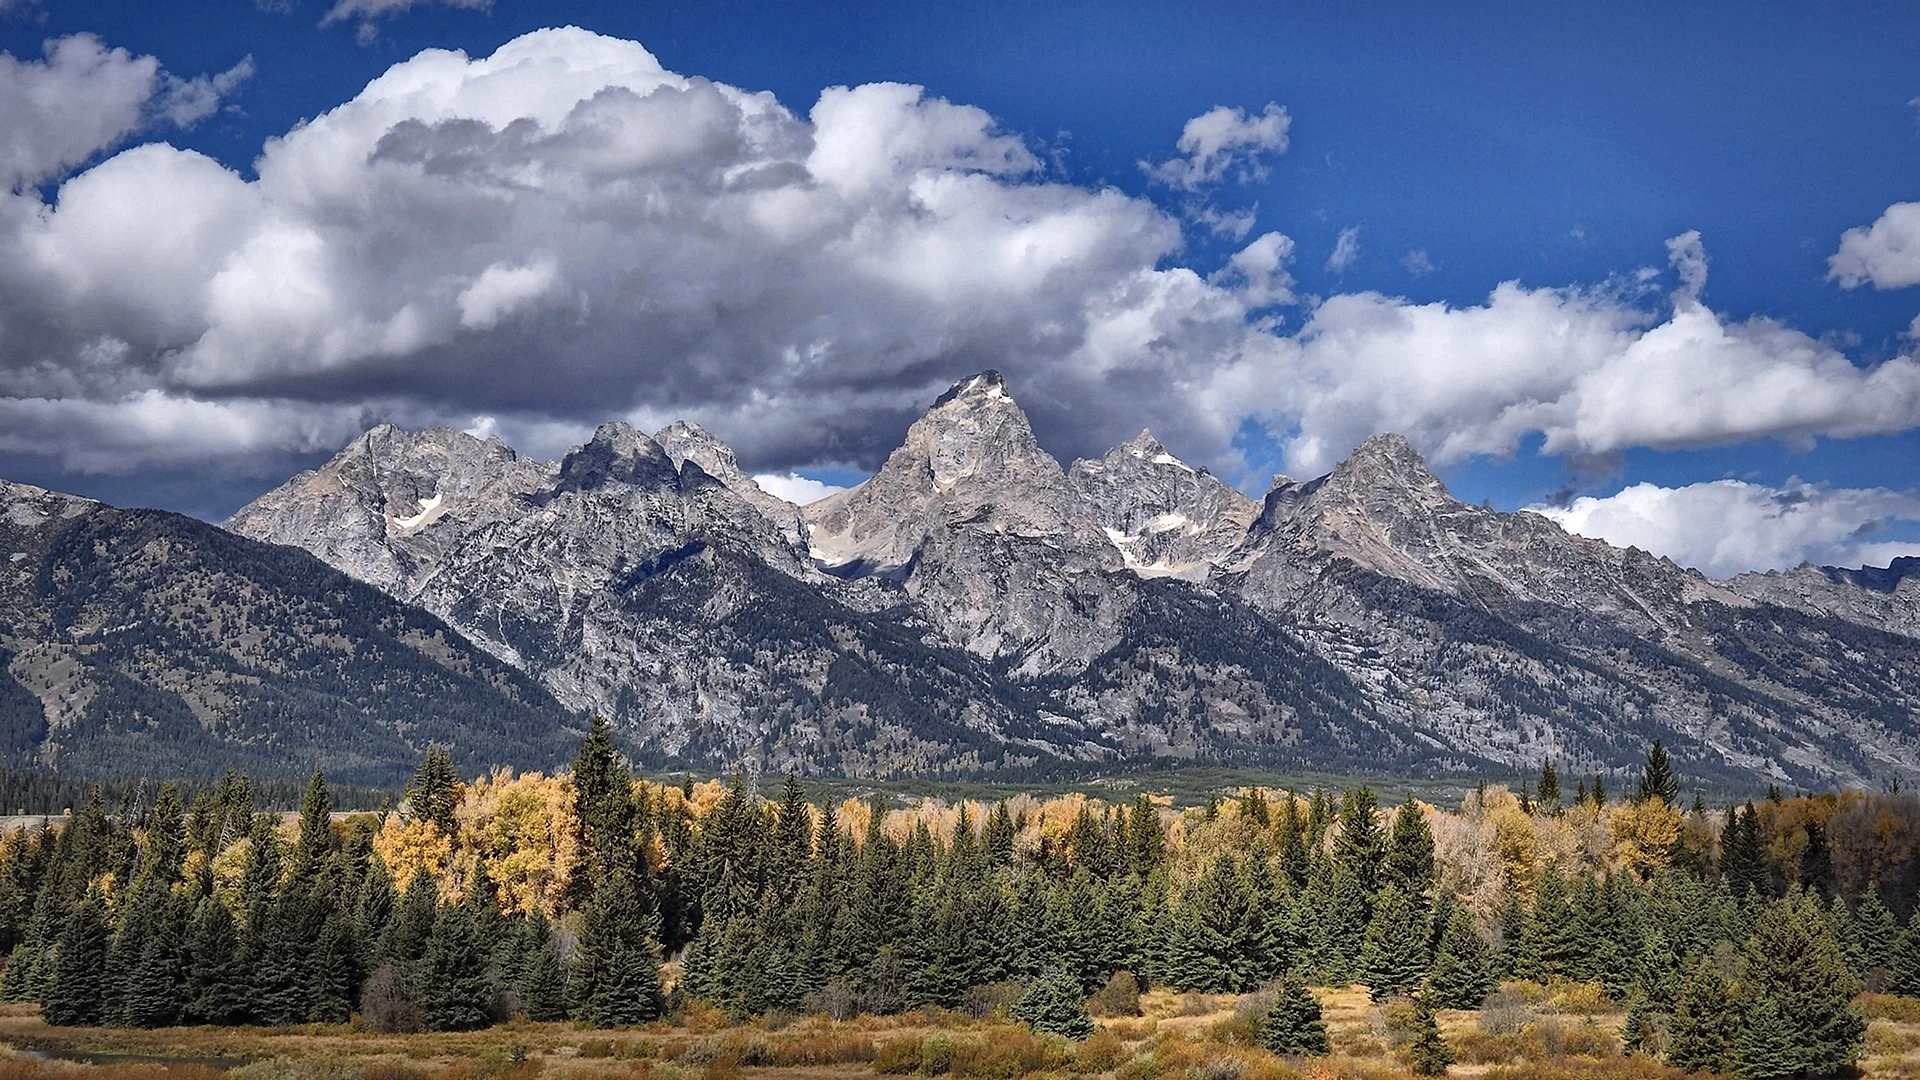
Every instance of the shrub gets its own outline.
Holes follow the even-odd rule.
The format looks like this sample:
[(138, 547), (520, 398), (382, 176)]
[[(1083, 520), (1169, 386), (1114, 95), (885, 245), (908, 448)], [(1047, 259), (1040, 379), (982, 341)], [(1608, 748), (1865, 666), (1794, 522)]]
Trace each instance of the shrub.
[(1187, 1070), (1190, 1080), (1242, 1080), (1244, 1069), (1244, 1062), (1237, 1057), (1225, 1056), (1209, 1058)]
[(1020, 984), (1012, 981), (972, 986), (966, 991), (963, 1006), (964, 1011), (973, 1018), (979, 1020), (1011, 1018), (1013, 1008), (1024, 994), (1025, 988)]
[(1876, 1019), (1913, 1024), (1920, 1023), (1920, 999), (1879, 993), (1864, 993), (1854, 999), (1869, 1019)]
[(921, 1043), (918, 1039), (903, 1038), (891, 1040), (878, 1044), (873, 1062), (874, 1071), (886, 1075), (905, 1075), (919, 1071)]
[(962, 1080), (1016, 1080), (1031, 1073), (1063, 1069), (1072, 1061), (1066, 1044), (1056, 1039), (1043, 1039), (1013, 1026), (993, 1029), (983, 1037), (955, 1041), (951, 1074)]
[(1090, 1015), (1103, 1018), (1136, 1017), (1142, 1015), (1140, 999), (1141, 990), (1137, 978), (1129, 971), (1122, 970), (1114, 973), (1102, 988), (1086, 1001), (1086, 1007)]
[(1559, 1011), (1576, 1015), (1592, 1015), (1600, 1013), (1615, 1011), (1615, 1006), (1606, 998), (1603, 987), (1598, 983), (1555, 980), (1551, 985), (1548, 1003)]
[(857, 1014), (859, 1001), (858, 995), (845, 980), (835, 979), (826, 984), (821, 990), (807, 996), (804, 1004), (807, 1011), (829, 1017), (837, 1021), (844, 1021)]
[(377, 968), (364, 983), (361, 992), (361, 1011), (367, 1022), (377, 1031), (384, 1033), (409, 1033), (423, 1030), (423, 1017), (417, 998), (417, 988), (412, 978), (390, 962)]
[(365, 1064), (361, 1070), (362, 1080), (425, 1080), (427, 1073), (423, 1070), (409, 1063), (377, 1060)]
[(1080, 1071), (1099, 1073), (1115, 1069), (1126, 1057), (1125, 1046), (1119, 1036), (1111, 1030), (1102, 1029), (1078, 1045), (1074, 1052), (1074, 1064)]
[(1207, 1027), (1206, 1040), (1220, 1045), (1250, 1047), (1257, 1044), (1259, 1033), (1259, 1017), (1239, 1011), (1215, 1021)]
[(1488, 997), (1479, 1009), (1476, 1020), (1479, 1030), (1490, 1035), (1510, 1035), (1517, 1034), (1534, 1019), (1534, 1014), (1519, 991), (1512, 988), (1504, 988)]
[(926, 1075), (942, 1075), (952, 1071), (954, 1055), (954, 1040), (951, 1034), (944, 1032), (938, 1032), (925, 1038), (920, 1046), (918, 1071)]
[(1093, 1025), (1087, 1014), (1084, 998), (1077, 980), (1057, 968), (1035, 982), (1012, 1010), (1014, 1017), (1028, 1023), (1035, 1032), (1061, 1035), (1071, 1039), (1084, 1039), (1092, 1033)]

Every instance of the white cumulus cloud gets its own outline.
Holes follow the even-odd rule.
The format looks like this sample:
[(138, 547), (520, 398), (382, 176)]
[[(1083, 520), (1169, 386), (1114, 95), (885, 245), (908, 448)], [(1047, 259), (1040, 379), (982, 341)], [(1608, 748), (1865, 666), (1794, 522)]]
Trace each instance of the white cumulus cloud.
[(1359, 239), (1362, 229), (1358, 226), (1349, 226), (1341, 230), (1337, 237), (1335, 245), (1325, 264), (1326, 271), (1337, 275), (1342, 274), (1356, 262), (1360, 253)]
[(164, 72), (157, 57), (135, 55), (122, 48), (108, 48), (94, 35), (82, 33), (46, 41), (41, 60), (23, 60), (0, 51), (0, 184), (4, 191), (41, 183), (119, 143), (141, 129), (163, 123), (189, 128), (213, 113), (254, 71), (251, 56), (222, 74), (184, 79)]
[(1885, 539), (1881, 535), (1892, 522), (1920, 522), (1920, 497), (1881, 489), (1843, 489), (1791, 481), (1780, 489), (1731, 479), (1668, 488), (1648, 483), (1634, 484), (1609, 497), (1582, 497), (1565, 507), (1533, 507), (1571, 532), (1604, 540), (1619, 546), (1635, 546), (1722, 579), (1749, 570), (1785, 569), (1805, 562), (1848, 567), (1885, 564), (1893, 558), (1920, 553), (1920, 543)]
[(1181, 190), (1194, 191), (1220, 182), (1238, 165), (1242, 178), (1257, 180), (1266, 176), (1261, 159), (1265, 154), (1282, 153), (1288, 148), (1291, 117), (1285, 108), (1270, 102), (1260, 113), (1251, 115), (1239, 107), (1218, 106), (1187, 121), (1176, 146), (1181, 155), (1159, 163), (1139, 162), (1141, 169), (1153, 180)]
[(805, 505), (847, 489), (790, 472), (783, 474), (756, 474), (751, 478), (767, 493), (796, 505)]
[[(1869, 367), (1776, 321), (1729, 322), (1702, 303), (1707, 257), (1697, 237), (1675, 238), (1676, 293), (1502, 284), (1480, 305), (1421, 304), (1371, 291), (1314, 299), (1284, 324), (1273, 307), (1297, 303), (1292, 239), (1265, 231), (1206, 269), (1187, 266), (1183, 218), (1143, 197), (1052, 180), (1031, 148), (982, 110), (893, 82), (827, 89), (803, 112), (760, 92), (666, 70), (641, 44), (570, 28), (529, 33), (482, 57), (431, 49), (395, 65), (349, 100), (265, 143), (250, 176), (162, 142), (130, 147), (44, 190), (0, 192), (0, 411), (32, 434), (9, 445), (88, 468), (136, 471), (190, 450), (208, 463), (306, 451), (368, 417), (466, 426), (477, 416), (532, 453), (614, 416), (695, 420), (735, 445), (749, 470), (774, 477), (827, 462), (877, 466), (915, 414), (957, 376), (1000, 368), (1056, 456), (1095, 456), (1148, 425), (1186, 459), (1237, 474), (1236, 436), (1248, 421), (1269, 426), (1296, 475), (1326, 469), (1369, 434), (1397, 429), (1438, 460), (1511, 452), (1532, 432), (1554, 453), (1601, 457), (1632, 447), (1866, 435), (1920, 424), (1920, 364), (1906, 355)], [(158, 66), (87, 40), (59, 46), (43, 61), (0, 64), (0, 84), (21, 101), (55, 75), (64, 91), (23, 129), (0, 134), (11, 177), (56, 175), (128, 136), (164, 90)], [(1186, 176), (1225, 175), (1285, 143), (1284, 111), (1225, 114), (1182, 135)], [(240, 432), (229, 442), (153, 421), (159, 406)], [(47, 116), (122, 101), (81, 139)], [(1346, 232), (1338, 270), (1358, 254), (1358, 228)]]
[(1892, 204), (1871, 226), (1851, 228), (1843, 234), (1838, 251), (1829, 258), (1829, 278), (1850, 289), (1870, 282), (1878, 289), (1894, 289), (1920, 284), (1920, 201)]

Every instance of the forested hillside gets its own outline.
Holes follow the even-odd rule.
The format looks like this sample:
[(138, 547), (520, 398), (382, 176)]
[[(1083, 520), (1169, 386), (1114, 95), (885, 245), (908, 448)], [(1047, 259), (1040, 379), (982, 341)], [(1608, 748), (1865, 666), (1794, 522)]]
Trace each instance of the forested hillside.
[(673, 786), (633, 779), (598, 723), (566, 776), (499, 772), (463, 784), (445, 752), (432, 751), (414, 778), (402, 812), (332, 821), (326, 782), (316, 774), (297, 820), (257, 812), (250, 784), (235, 776), (183, 807), (171, 785), (137, 813), (112, 814), (96, 801), (64, 828), (12, 834), (0, 848), (0, 941), (12, 950), (0, 988), (40, 1003), (52, 1023), (132, 1025), (339, 1022), (357, 1011), (378, 1028), (464, 1030), (515, 1017), (629, 1026), (702, 1002), (732, 1016), (1006, 1006), (1041, 1029), (1084, 1035), (1087, 997), (1133, 993), (1142, 985), (1209, 993), (1265, 993), (1260, 1031), (1300, 1052), (1319, 1012), (1299, 986), (1363, 984), (1377, 1001), (1410, 994), (1421, 1008), (1475, 1008), (1504, 980), (1583, 984), (1629, 1007), (1629, 1033), (1683, 1065), (1767, 1076), (1761, 1056), (1794, 1046), (1801, 1072), (1830, 1072), (1859, 1053), (1864, 1022), (1848, 1003), (1862, 985), (1920, 994), (1920, 924), (1901, 929), (1914, 908), (1920, 801), (1903, 795), (1770, 796), (1717, 815), (1682, 807), (1666, 755), (1656, 744), (1637, 787), (1619, 802), (1583, 782), (1565, 799), (1551, 768), (1521, 795), (1485, 787), (1452, 812), (1410, 801), (1383, 812), (1368, 789), (1302, 794), (1254, 790), (1179, 812), (1146, 796), (1115, 806), (1079, 797), (893, 807), (873, 801), (814, 806), (794, 779), (770, 802), (737, 780)]

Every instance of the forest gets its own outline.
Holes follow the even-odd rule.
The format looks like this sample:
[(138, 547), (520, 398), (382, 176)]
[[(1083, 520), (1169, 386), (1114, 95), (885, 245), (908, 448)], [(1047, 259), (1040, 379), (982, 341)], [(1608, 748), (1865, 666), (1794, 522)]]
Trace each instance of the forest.
[[(1622, 798), (1583, 781), (1566, 793), (1551, 763), (1519, 791), (1484, 785), (1450, 811), (1411, 800), (1381, 808), (1370, 789), (1299, 792), (1246, 788), (1185, 808), (1145, 793), (1108, 802), (1082, 796), (891, 804), (884, 797), (815, 804), (793, 776), (767, 798), (745, 777), (696, 783), (637, 778), (597, 721), (569, 771), (460, 777), (446, 749), (430, 750), (396, 811), (337, 814), (324, 776), (315, 773), (295, 815), (263, 812), (254, 785), (235, 773), (185, 799), (173, 784), (109, 810), (99, 792), (68, 818), (0, 841), (0, 992), (56, 1027), (327, 1026), (378, 1033), (459, 1032), (563, 1023), (567, 1030), (664, 1030), (695, 1017), (775, 1032), (796, 1021), (857, 1025), (894, 1017), (955, 1017), (1007, 1024), (1064, 1048), (1025, 1071), (1060, 1071), (1084, 1057), (1134, 1080), (1161, 1075), (1138, 1061), (1160, 1042), (1102, 1051), (1146, 1001), (1229, 1001), (1212, 1035), (1278, 1062), (1313, 1062), (1335, 1051), (1328, 1001), (1371, 1010), (1395, 1062), (1417, 1073), (1442, 1074), (1463, 1055), (1526, 1054), (1525, 1032), (1497, 1017), (1550, 999), (1561, 1011), (1614, 1018), (1584, 1035), (1611, 1061), (1757, 1080), (1845, 1074), (1867, 1051), (1868, 1012), (1920, 993), (1920, 800), (1905, 792), (1779, 793), (1716, 810), (1680, 800), (1681, 781), (1658, 742)], [(881, 1072), (966, 1073), (917, 1041), (865, 1053)]]

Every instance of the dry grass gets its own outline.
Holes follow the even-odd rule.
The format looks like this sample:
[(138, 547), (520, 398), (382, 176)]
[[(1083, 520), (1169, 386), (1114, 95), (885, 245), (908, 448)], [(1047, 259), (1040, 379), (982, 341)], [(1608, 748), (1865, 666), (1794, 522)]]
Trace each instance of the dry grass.
[[(1375, 1005), (1362, 988), (1317, 989), (1335, 1052), (1326, 1059), (1282, 1060), (1258, 1047), (1233, 995), (1142, 994), (1140, 1017), (1102, 1019), (1094, 1036), (1078, 1044), (1033, 1034), (1020, 1025), (938, 1010), (838, 1022), (819, 1016), (773, 1017), (757, 1023), (729, 1025), (713, 1010), (694, 1008), (678, 1019), (629, 1030), (591, 1032), (570, 1025), (518, 1023), (464, 1035), (383, 1035), (349, 1025), (272, 1029), (177, 1028), (154, 1031), (49, 1028), (30, 1007), (0, 1006), (0, 1040), (17, 1051), (128, 1054), (195, 1061), (170, 1064), (137, 1061), (90, 1064), (0, 1054), (0, 1080), (868, 1080), (891, 1075), (969, 1080), (1409, 1080), (1392, 1004)], [(1644, 1056), (1621, 1056), (1618, 1009), (1596, 1007), (1579, 984), (1508, 987), (1508, 1015), (1491, 1021), (1484, 1013), (1443, 1011), (1438, 1022), (1460, 1058), (1451, 1073), (1461, 1080), (1678, 1080), (1680, 1074)], [(1920, 1001), (1864, 994), (1859, 1005), (1874, 1018), (1861, 1071), (1866, 1080), (1920, 1080)], [(208, 1058), (246, 1061), (229, 1073), (203, 1062)]]

